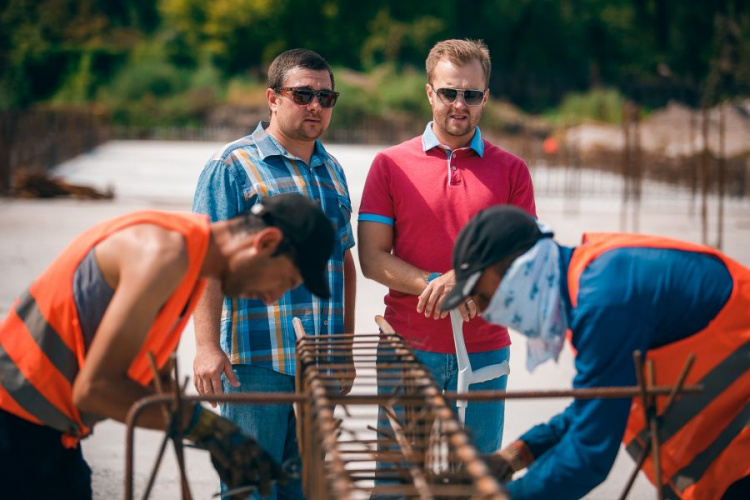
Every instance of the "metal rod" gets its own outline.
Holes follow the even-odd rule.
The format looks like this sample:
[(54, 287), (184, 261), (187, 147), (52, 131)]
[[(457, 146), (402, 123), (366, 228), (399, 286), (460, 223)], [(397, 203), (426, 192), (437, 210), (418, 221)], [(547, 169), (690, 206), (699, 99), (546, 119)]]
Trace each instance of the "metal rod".
[[(174, 413), (172, 417), (173, 427), (172, 432), (175, 432), (173, 439), (174, 448), (179, 470), (181, 482), (183, 500), (191, 500), (192, 496), (187, 478), (184, 456), (184, 450), (182, 440), (181, 418), (183, 413), (182, 392), (179, 382), (179, 376), (178, 363), (174, 353), (171, 357), (173, 363), (174, 371), (174, 398), (175, 400)], [(185, 380), (185, 386), (189, 381)]]
[[(660, 417), (664, 418), (670, 410), (677, 396), (681, 394), (683, 389), (684, 384), (695, 360), (695, 353), (690, 353), (679, 375), (676, 383), (672, 391), (669, 395), (666, 403)], [(651, 444), (650, 440), (644, 444), (644, 447), (637, 461), (635, 467), (631, 473), (621, 494), (618, 500), (625, 500), (638, 474), (650, 452)]]
[(398, 416), (392, 406), (383, 406), (384, 409), (389, 419), (396, 440), (402, 449), (405, 459), (414, 465), (409, 466), (408, 470), (413, 479), (413, 483), (421, 499), (426, 500), (433, 500), (434, 498), (431, 493), (426, 479), (420, 468), (415, 465), (418, 463), (410, 444), (399, 421)]

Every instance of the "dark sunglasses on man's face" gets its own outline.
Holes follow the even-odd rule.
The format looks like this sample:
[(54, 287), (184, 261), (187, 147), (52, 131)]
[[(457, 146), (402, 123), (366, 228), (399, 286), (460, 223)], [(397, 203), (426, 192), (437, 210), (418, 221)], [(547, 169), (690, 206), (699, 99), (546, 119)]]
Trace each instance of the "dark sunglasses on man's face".
[(443, 88), (435, 89), (430, 83), (430, 85), (437, 94), (441, 101), (446, 104), (453, 104), (460, 93), (464, 102), (467, 106), (476, 106), (482, 104), (484, 98), (485, 92), (484, 90), (465, 89)]
[(312, 100), (316, 96), (319, 103), (323, 108), (330, 108), (334, 106), (340, 93), (330, 90), (320, 90), (316, 91), (308, 88), (290, 87), (278, 87), (273, 89), (274, 91), (281, 94), (287, 94), (291, 95), (293, 102), (298, 105), (308, 105)]

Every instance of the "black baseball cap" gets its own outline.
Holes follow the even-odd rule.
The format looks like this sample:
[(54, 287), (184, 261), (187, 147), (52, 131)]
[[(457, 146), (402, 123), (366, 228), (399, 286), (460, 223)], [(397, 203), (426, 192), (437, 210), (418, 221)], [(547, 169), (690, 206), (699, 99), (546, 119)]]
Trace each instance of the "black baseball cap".
[(483, 271), (488, 267), (516, 253), (525, 251), (534, 246), (539, 239), (553, 236), (552, 231), (542, 231), (537, 223), (536, 219), (520, 208), (509, 205), (497, 205), (482, 211), (472, 218), (459, 234), (453, 252), (453, 269), (455, 270), (456, 284), (440, 306), (444, 310), (454, 309), (467, 297), (472, 295), (473, 290)]
[(282, 232), (285, 240), (291, 248), (293, 261), (299, 270), (306, 288), (320, 298), (326, 299), (331, 296), (325, 273), (328, 262), (333, 252), (335, 241), (335, 235), (332, 223), (324, 213), (318, 203), (300, 194), (288, 193), (264, 198), (251, 208), (251, 213), (261, 218), (267, 225), (279, 228)]

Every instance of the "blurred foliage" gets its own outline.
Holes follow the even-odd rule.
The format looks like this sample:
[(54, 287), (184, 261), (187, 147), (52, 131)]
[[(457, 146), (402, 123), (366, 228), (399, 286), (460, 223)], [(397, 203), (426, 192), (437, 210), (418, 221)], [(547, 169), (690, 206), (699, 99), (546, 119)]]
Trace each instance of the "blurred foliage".
[(556, 125), (574, 125), (587, 120), (591, 120), (617, 124), (622, 123), (622, 112), (625, 101), (624, 95), (615, 89), (596, 88), (584, 93), (569, 93), (560, 105), (547, 112), (543, 116)]
[(337, 126), (345, 127), (354, 125), (365, 116), (393, 117), (401, 115), (412, 116), (426, 122), (431, 118), (431, 110), (425, 91), (426, 78), (423, 72), (410, 67), (399, 70), (392, 64), (384, 64), (367, 73), (359, 73), (339, 68), (334, 69), (337, 79), (336, 88), (341, 94), (335, 109)]
[(555, 109), (548, 114), (562, 119), (572, 115), (616, 121), (617, 99), (631, 98), (653, 108), (675, 98), (693, 105), (750, 92), (750, 0), (725, 0), (682, 2), (674, 0), (436, 0), (429, 3), (388, 0), (361, 3), (348, 0), (107, 0), (6, 0), (0, 4), (0, 109), (24, 108), (38, 104), (103, 103), (111, 107), (117, 120), (141, 123), (197, 123), (211, 105), (230, 102), (262, 105), (266, 67), (280, 51), (301, 46), (320, 52), (340, 72), (359, 76), (338, 85), (342, 93), (336, 119), (355, 120), (357, 116), (396, 113), (430, 116), (424, 93), (424, 58), (437, 40), (449, 38), (481, 38), (489, 45), (493, 62), (491, 95), (533, 112)]

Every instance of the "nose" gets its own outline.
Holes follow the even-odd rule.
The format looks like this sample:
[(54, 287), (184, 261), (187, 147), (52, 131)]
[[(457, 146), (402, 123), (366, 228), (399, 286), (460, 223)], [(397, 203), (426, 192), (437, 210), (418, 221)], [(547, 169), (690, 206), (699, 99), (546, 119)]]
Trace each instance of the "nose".
[(307, 105), (308, 109), (313, 108), (322, 109), (322, 107), (320, 104), (318, 95), (314, 95), (311, 100)]
[(467, 106), (464, 100), (463, 94), (459, 93), (456, 97), (452, 105), (456, 108), (463, 108), (467, 107)]

